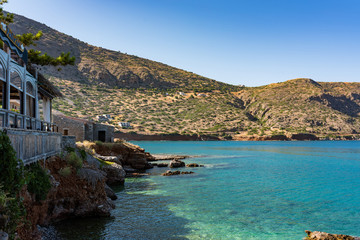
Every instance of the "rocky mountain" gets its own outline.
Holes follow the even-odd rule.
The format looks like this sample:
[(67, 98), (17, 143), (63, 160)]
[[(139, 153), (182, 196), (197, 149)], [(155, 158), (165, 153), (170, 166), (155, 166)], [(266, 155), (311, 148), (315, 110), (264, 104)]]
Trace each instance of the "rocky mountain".
[(107, 122), (116, 126), (119, 121), (132, 123), (133, 129), (122, 129), (123, 132), (135, 132), (143, 134), (175, 134), (190, 135), (197, 134), (212, 135), (227, 139), (285, 139), (300, 133), (312, 134), (324, 138), (359, 138), (360, 128), (360, 83), (343, 83), (317, 82), (311, 79), (296, 79), (259, 87), (240, 87), (219, 82), (157, 62), (134, 56), (93, 46), (27, 18), (16, 15), (15, 20), (11, 27), (15, 33), (43, 31), (44, 35), (35, 48), (54, 56), (64, 52), (69, 52), (76, 57), (76, 65), (63, 67), (61, 71), (53, 67), (43, 67), (41, 71), (61, 90), (65, 97), (54, 102), (55, 109), (72, 116), (94, 119), (96, 115), (110, 114), (114, 117)]
[(34, 48), (34, 49), (46, 52), (52, 56), (57, 56), (62, 52), (70, 52), (72, 56), (76, 56), (76, 66), (71, 66), (63, 67), (62, 71), (58, 71), (58, 69), (53, 67), (43, 67), (43, 71), (52, 76), (82, 83), (91, 84), (95, 84), (101, 86), (115, 88), (154, 88), (167, 89), (171, 88), (216, 90), (214, 89), (237, 89), (234, 86), (203, 77), (196, 74), (172, 67), (168, 65), (127, 54), (93, 46), (51, 28), (45, 25), (22, 16), (15, 15), (14, 22), (10, 26), (15, 34), (28, 33), (26, 32), (37, 33), (40, 29), (44, 35)]

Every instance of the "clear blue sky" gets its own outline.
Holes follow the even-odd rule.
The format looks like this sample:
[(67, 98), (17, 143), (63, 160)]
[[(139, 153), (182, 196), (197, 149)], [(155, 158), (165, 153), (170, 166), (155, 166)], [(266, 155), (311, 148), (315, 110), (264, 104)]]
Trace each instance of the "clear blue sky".
[(360, 0), (217, 0), (104, 0), (100, 1), (88, 0), (9, 0), (9, 3), (4, 5), (5, 10), (26, 16), (93, 45), (123, 52), (154, 60), (224, 82), (249, 86), (257, 86), (300, 77), (307, 77), (319, 81), (337, 81), (360, 82)]

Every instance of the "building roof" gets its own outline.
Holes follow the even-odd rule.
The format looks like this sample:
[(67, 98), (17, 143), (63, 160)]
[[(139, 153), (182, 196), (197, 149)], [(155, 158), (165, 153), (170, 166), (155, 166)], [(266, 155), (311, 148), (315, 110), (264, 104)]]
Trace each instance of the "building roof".
[[(59, 89), (54, 86), (49, 80), (40, 73), (38, 71), (38, 78), (37, 80), (38, 84), (38, 88), (39, 92), (52, 98), (57, 97), (63, 97), (63, 96)], [(36, 70), (35, 68), (31, 66), (27, 66), (27, 71), (34, 76), (36, 76)]]

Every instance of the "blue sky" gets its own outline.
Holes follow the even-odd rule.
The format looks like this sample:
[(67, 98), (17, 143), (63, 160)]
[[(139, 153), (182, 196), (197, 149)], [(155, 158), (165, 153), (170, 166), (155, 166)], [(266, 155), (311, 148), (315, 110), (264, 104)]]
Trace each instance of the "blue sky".
[(256, 86), (279, 82), (298, 77), (307, 77), (319, 81), (337, 81), (360, 82), (360, 0), (218, 0), (104, 0), (100, 1), (88, 0), (64, 0), (60, 1), (38, 0), (9, 0), (9, 3), (4, 5), (5, 10), (23, 15), (38, 21), (90, 44), (135, 55), (164, 63), (224, 82), (237, 85)]

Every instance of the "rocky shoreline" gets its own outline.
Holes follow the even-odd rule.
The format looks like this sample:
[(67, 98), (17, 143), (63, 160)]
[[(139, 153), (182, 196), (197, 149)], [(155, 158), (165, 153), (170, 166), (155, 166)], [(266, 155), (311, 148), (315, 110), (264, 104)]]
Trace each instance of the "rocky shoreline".
[(327, 135), (318, 135), (311, 133), (282, 134), (272, 135), (258, 135), (236, 134), (229, 136), (225, 137), (208, 135), (198, 135), (196, 134), (192, 135), (170, 134), (142, 134), (130, 133), (118, 132), (114, 134), (117, 138), (121, 138), (130, 141), (226, 141), (230, 140), (239, 141), (321, 141), (332, 140), (330, 141), (343, 140), (360, 140), (359, 134), (337, 135), (325, 136)]
[[(71, 218), (77, 217), (106, 217), (111, 215), (111, 211), (115, 206), (113, 202), (118, 198), (110, 186), (115, 185), (123, 185), (126, 177), (139, 177), (147, 175), (146, 170), (155, 166), (160, 167), (167, 167), (171, 169), (161, 174), (166, 177), (170, 176), (194, 174), (196, 172), (190, 171), (171, 170), (175, 168), (190, 168), (205, 167), (196, 163), (185, 164), (182, 160), (191, 157), (186, 155), (160, 154), (151, 155), (141, 148), (127, 142), (123, 141), (119, 143), (109, 144), (103, 144), (87, 142), (78, 144), (74, 150), (79, 156), (86, 153), (83, 167), (77, 172), (73, 172), (67, 176), (63, 176), (60, 172), (66, 165), (66, 161), (60, 156), (54, 157), (47, 160), (45, 167), (51, 176), (51, 181), (52, 187), (48, 195), (44, 201), (38, 201), (24, 188), (21, 193), (27, 212), (27, 219), (31, 224), (31, 228), (18, 229), (18, 236), (22, 239), (62, 239), (51, 224)], [(306, 231), (307, 236), (304, 240), (360, 240), (360, 238), (343, 235), (330, 234), (321, 232), (314, 232)], [(168, 161), (164, 163), (156, 163), (156, 161)]]

